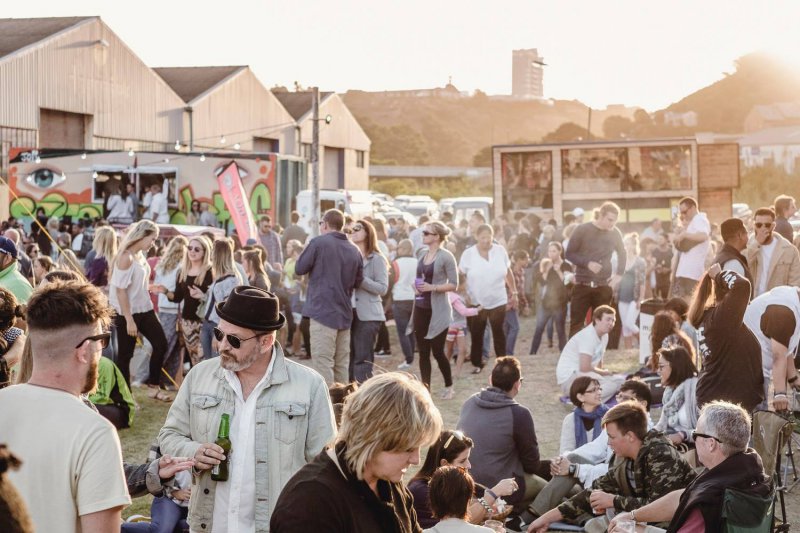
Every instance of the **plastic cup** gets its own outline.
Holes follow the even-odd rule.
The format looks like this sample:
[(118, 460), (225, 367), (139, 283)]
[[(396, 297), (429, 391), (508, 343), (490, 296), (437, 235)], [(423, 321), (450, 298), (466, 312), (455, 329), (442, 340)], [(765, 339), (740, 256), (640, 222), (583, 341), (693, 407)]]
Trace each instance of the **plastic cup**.
[(484, 522), (484, 526), (498, 533), (506, 533), (503, 522), (496, 520), (487, 520)]

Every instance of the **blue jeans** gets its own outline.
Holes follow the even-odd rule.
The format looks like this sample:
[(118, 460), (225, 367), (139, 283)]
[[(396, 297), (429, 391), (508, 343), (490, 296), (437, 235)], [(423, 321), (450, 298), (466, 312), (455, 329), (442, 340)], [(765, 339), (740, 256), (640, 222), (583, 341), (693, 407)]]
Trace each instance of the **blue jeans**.
[(407, 335), (406, 332), (412, 313), (413, 307), (413, 300), (402, 300), (393, 302), (392, 306), (392, 310), (397, 330), (398, 338), (404, 357), (406, 363), (411, 364), (414, 360), (414, 334)]
[(218, 326), (218, 324), (208, 320), (204, 320), (201, 327), (200, 335), (200, 339), (203, 353), (201, 358), (204, 360), (210, 359), (218, 355), (217, 353), (212, 351), (213, 329)]
[(530, 355), (535, 355), (538, 351), (545, 328), (548, 322), (552, 319), (558, 335), (558, 341), (559, 351), (563, 350), (566, 343), (565, 324), (566, 311), (562, 309), (552, 311), (540, 308), (537, 313), (537, 320), (536, 327), (530, 350)]
[(520, 329), (519, 324), (517, 309), (512, 309), (506, 311), (503, 329), (506, 336), (506, 355), (513, 355), (518, 334)]
[(363, 321), (358, 318), (354, 309), (354, 315), (351, 327), (350, 342), (349, 381), (356, 381), (360, 384), (373, 376), (374, 357), (374, 353), (373, 349), (382, 321)]
[(188, 515), (188, 508), (179, 506), (168, 497), (155, 497), (151, 505), (152, 522), (122, 523), (121, 533), (172, 533), (176, 531), (179, 532), (189, 528), (184, 528), (181, 523), (184, 522)]
[(182, 371), (181, 364), (182, 360), (181, 347), (179, 341), (179, 334), (177, 330), (178, 313), (159, 312), (158, 317), (164, 331), (165, 336), (167, 340), (167, 350), (164, 359), (163, 365), (165, 370), (176, 380), (179, 371)]

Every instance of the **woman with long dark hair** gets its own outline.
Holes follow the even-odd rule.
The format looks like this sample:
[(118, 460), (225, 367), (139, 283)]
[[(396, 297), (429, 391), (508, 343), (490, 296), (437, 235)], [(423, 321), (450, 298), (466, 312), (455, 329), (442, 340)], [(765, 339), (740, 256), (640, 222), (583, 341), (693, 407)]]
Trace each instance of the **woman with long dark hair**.
[(681, 321), (679, 316), (675, 312), (667, 310), (662, 310), (657, 312), (654, 316), (650, 337), (651, 347), (651, 355), (645, 368), (649, 371), (646, 375), (653, 375), (657, 372), (659, 359), (659, 350), (662, 348), (671, 348), (675, 346), (682, 346), (688, 351), (694, 361), (696, 357), (693, 344), (691, 340), (681, 328)]
[(148, 289), (150, 274), (150, 267), (145, 258), (145, 254), (158, 238), (159, 228), (153, 221), (143, 220), (131, 226), (120, 247), (120, 251), (114, 260), (109, 285), (109, 303), (115, 310), (114, 325), (117, 331), (118, 347), (117, 363), (125, 380), (130, 386), (130, 363), (138, 336), (140, 332), (150, 342), (152, 349), (149, 366), (149, 373), (146, 383), (151, 389), (149, 396), (156, 399), (169, 400), (168, 395), (164, 395), (159, 389), (161, 381), (162, 363), (167, 347), (167, 340), (154, 308)]
[[(458, 466), (468, 470), (472, 467), (469, 458), (474, 444), (472, 440), (462, 432), (457, 430), (444, 430), (436, 441), (428, 450), (424, 463), (408, 484), (408, 488), (414, 497), (414, 505), (420, 525), (424, 528), (432, 527), (438, 522), (431, 514), (428, 484), (435, 471), (442, 466)], [(500, 480), (493, 488), (482, 488), (484, 501), (490, 506), (494, 506), (496, 499), (510, 495), (517, 490), (517, 485), (513, 478)], [(470, 522), (477, 524), (482, 523), (487, 511), (477, 499), (473, 499), (468, 509)]]
[(442, 247), (451, 231), (442, 223), (434, 220), (423, 227), (423, 247), (418, 253), (417, 273), (415, 283), (416, 294), (413, 312), (412, 322), (419, 351), (421, 380), (430, 389), (431, 367), (430, 357), (432, 352), (444, 379), (445, 387), (440, 394), (441, 399), (452, 399), (454, 395), (453, 384), (450, 364), (444, 353), (447, 332), (452, 321), (452, 308), (447, 292), (458, 290), (458, 274), (454, 255)]
[(388, 291), (388, 260), (380, 251), (375, 230), (372, 224), (365, 220), (358, 220), (350, 226), (350, 239), (358, 247), (363, 259), (363, 283), (356, 289), (350, 340), (351, 349), (350, 366), (350, 380), (361, 383), (373, 375), (374, 354), (373, 350), (380, 326), (386, 320), (381, 297)]
[(696, 428), (699, 411), (696, 398), (697, 370), (688, 351), (683, 347), (677, 346), (672, 348), (662, 348), (659, 352), (658, 374), (664, 387), (661, 416), (655, 428), (664, 433), (671, 442), (676, 445), (692, 442), (691, 432)]
[(764, 399), (762, 363), (760, 343), (744, 322), (744, 316), (751, 296), (751, 286), (747, 278), (732, 271), (721, 271), (720, 264), (713, 264), (703, 277), (695, 290), (687, 318), (697, 330), (701, 339), (699, 353), (702, 363), (702, 370), (696, 387), (698, 408), (713, 400), (722, 400), (742, 405), (748, 412), (752, 412)]

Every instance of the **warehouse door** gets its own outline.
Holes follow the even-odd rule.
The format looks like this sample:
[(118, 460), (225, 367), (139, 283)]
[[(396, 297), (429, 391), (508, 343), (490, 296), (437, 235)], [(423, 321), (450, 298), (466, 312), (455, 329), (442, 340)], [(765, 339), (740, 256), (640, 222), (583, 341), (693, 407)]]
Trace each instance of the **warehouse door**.
[(40, 109), (39, 148), (52, 148), (85, 149), (85, 133), (86, 115), (47, 109)]

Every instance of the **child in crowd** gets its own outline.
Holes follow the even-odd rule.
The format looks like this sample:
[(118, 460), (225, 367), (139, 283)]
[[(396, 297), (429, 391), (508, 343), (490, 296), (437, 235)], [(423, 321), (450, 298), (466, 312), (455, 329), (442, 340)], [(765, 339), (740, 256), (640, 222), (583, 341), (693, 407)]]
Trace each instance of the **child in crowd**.
[(424, 530), (424, 533), (476, 533), (483, 532), (490, 533), (493, 531), (486, 527), (471, 524), (466, 521), (467, 515), (467, 507), (474, 492), (474, 481), (466, 469), (454, 466), (442, 466), (434, 473), (429, 483), (430, 504), (434, 517), (440, 520), (435, 526)]
[(467, 330), (466, 317), (477, 315), (482, 306), (472, 307), (468, 307), (464, 301), (464, 297), (466, 293), (466, 286), (464, 273), (459, 273), (459, 288), (457, 292), (452, 291), (448, 293), (448, 297), (453, 308), (453, 321), (450, 325), (446, 336), (445, 353), (448, 360), (452, 359), (454, 343), (457, 347), (457, 357), (455, 377), (460, 378), (463, 364), (468, 355), (468, 350), (466, 344), (466, 338)]

